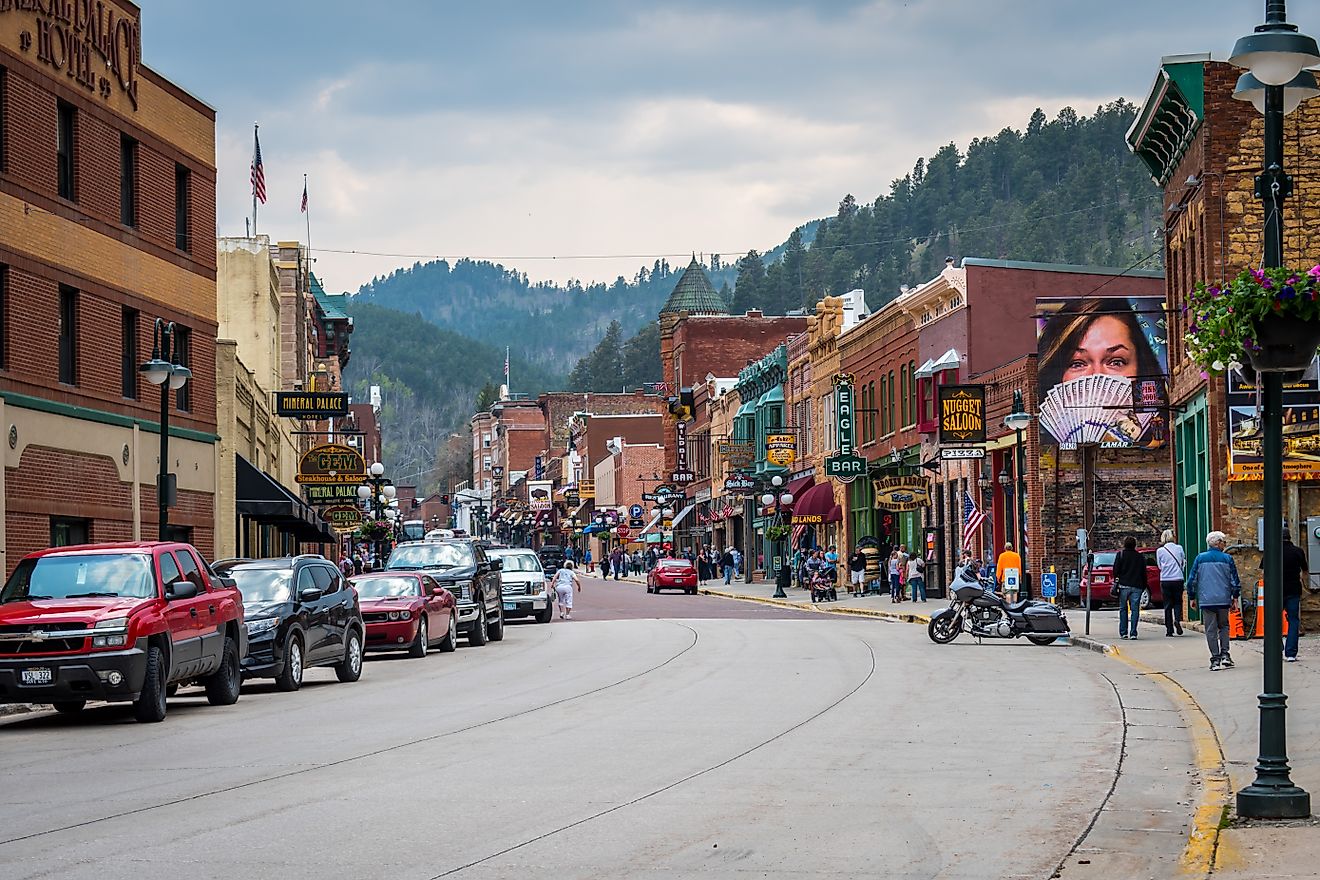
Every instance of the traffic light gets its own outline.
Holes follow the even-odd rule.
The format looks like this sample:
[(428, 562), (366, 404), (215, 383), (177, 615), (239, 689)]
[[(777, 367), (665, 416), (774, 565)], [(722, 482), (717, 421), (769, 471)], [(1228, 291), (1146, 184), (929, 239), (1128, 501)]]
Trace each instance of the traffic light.
[(450, 496), (447, 494), (441, 494), (439, 497), (439, 502), (443, 505), (450, 505)]

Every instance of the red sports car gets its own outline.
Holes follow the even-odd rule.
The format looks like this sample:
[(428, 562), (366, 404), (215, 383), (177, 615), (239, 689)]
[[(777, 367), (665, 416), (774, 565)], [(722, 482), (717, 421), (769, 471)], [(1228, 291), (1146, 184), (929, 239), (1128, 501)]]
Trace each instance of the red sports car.
[(455, 609), (455, 597), (429, 575), (421, 572), (391, 571), (354, 576), (350, 581), (359, 594), (361, 609), (366, 628), (366, 651), (407, 650), (412, 657), (424, 657), (434, 642), (441, 652), (451, 652), (457, 647), (457, 615)]
[(680, 589), (689, 594), (696, 594), (698, 582), (696, 570), (691, 562), (685, 559), (660, 559), (650, 571), (647, 578), (647, 592), (658, 594), (662, 589)]

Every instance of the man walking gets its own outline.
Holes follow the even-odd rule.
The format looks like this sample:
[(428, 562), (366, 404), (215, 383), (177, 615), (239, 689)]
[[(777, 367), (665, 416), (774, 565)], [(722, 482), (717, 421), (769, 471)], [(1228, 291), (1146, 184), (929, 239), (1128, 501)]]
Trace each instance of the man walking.
[(866, 557), (858, 546), (848, 558), (848, 564), (850, 576), (849, 583), (849, 595), (860, 595), (863, 591), (865, 579)]
[(1237, 607), (1241, 589), (1239, 575), (1232, 557), (1225, 552), (1226, 534), (1217, 530), (1209, 533), (1206, 538), (1207, 550), (1199, 554), (1193, 561), (1187, 580), (1188, 595), (1193, 608), (1200, 608), (1211, 659), (1210, 670), (1215, 671), (1234, 666), (1230, 653), (1229, 610)]
[(725, 586), (730, 585), (734, 574), (734, 558), (730, 549), (726, 547), (720, 555), (719, 560), (723, 575)]
[(1186, 562), (1184, 549), (1174, 541), (1174, 533), (1166, 528), (1161, 537), (1161, 545), (1156, 551), (1156, 560), (1160, 571), (1161, 591), (1164, 604), (1164, 614), (1167, 638), (1183, 634), (1182, 619), (1182, 608)]
[(1304, 580), (1309, 577), (1308, 561), (1303, 551), (1292, 543), (1290, 531), (1285, 525), (1282, 534), (1282, 568), (1284, 609), (1288, 631), (1286, 635), (1284, 649), (1284, 659), (1288, 662), (1296, 662), (1298, 658), (1298, 642), (1300, 631), (1300, 604)]
[(1136, 539), (1132, 535), (1124, 538), (1123, 549), (1117, 554), (1113, 567), (1113, 573), (1120, 600), (1119, 631), (1120, 639), (1136, 639), (1140, 610), (1140, 598), (1146, 587), (1146, 564), (1144, 556), (1136, 550)]

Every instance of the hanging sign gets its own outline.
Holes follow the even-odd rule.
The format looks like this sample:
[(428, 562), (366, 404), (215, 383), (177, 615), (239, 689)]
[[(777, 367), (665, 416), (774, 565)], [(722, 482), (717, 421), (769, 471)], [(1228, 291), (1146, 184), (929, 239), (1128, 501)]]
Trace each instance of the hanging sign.
[(303, 490), (308, 502), (314, 504), (323, 504), (357, 500), (357, 489), (361, 482), (355, 483), (325, 484), (304, 485)]
[(693, 482), (696, 475), (690, 470), (687, 440), (687, 421), (680, 418), (675, 424), (675, 469), (671, 474), (671, 482), (679, 484)]
[(941, 460), (967, 460), (984, 459), (986, 454), (985, 448), (981, 446), (954, 446), (940, 449), (940, 456)]
[(797, 460), (797, 442), (794, 434), (766, 434), (766, 461), (772, 465), (780, 467), (789, 467)]
[(351, 531), (361, 525), (364, 519), (362, 512), (359, 508), (348, 505), (336, 505), (328, 508), (322, 512), (322, 518), (337, 531)]
[(720, 441), (717, 448), (719, 454), (725, 461), (730, 469), (738, 470), (751, 467), (755, 460), (755, 445), (752, 441), (740, 440)]
[(349, 397), (348, 393), (294, 391), (296, 392), (275, 392), (276, 414), (281, 417), (320, 420), (347, 416), (349, 412)]
[(757, 483), (755, 479), (743, 473), (735, 473), (727, 478), (725, 482), (725, 494), (734, 494), (747, 495), (753, 493), (757, 487)]
[(295, 481), (300, 484), (359, 484), (364, 481), (366, 474), (365, 462), (361, 454), (353, 448), (340, 444), (323, 444), (308, 451), (301, 457)]
[(827, 476), (847, 483), (866, 473), (867, 465), (866, 460), (855, 454), (854, 391), (854, 381), (851, 373), (839, 373), (834, 376), (836, 419), (838, 442), (838, 453), (824, 459), (824, 471)]
[(542, 511), (551, 509), (552, 505), (553, 487), (549, 481), (529, 481), (528, 488), (529, 506), (531, 510)]
[(985, 443), (986, 438), (986, 422), (984, 385), (947, 385), (939, 387), (939, 444)]
[(928, 483), (925, 477), (917, 476), (903, 476), (873, 480), (874, 508), (897, 512), (917, 510), (929, 506), (930, 502)]
[(578, 496), (582, 500), (594, 500), (596, 496), (595, 487), (594, 480), (580, 480), (577, 485)]

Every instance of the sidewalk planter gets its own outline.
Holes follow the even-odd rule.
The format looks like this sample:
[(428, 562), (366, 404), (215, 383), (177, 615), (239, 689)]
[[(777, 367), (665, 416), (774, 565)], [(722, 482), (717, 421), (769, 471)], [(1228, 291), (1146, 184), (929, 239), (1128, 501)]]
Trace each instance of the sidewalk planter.
[(1243, 369), (1246, 361), (1258, 372), (1287, 372), (1306, 369), (1320, 346), (1320, 264), (1304, 271), (1288, 268), (1245, 270), (1228, 284), (1197, 284), (1186, 310), (1188, 314), (1187, 355), (1208, 374)]

